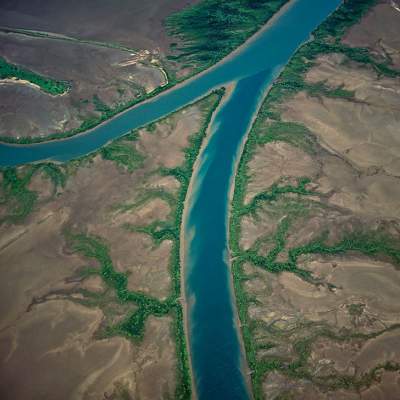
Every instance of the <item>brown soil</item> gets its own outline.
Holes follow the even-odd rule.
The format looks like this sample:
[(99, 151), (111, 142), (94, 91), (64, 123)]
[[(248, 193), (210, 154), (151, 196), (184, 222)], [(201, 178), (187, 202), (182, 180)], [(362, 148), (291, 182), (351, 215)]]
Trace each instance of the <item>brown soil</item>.
[(2, 377), (0, 392), (3, 398), (42, 400), (49, 399), (101, 399), (107, 392), (110, 396), (117, 385), (123, 385), (131, 393), (140, 393), (140, 398), (149, 400), (160, 398), (168, 393), (172, 396), (174, 389), (174, 370), (176, 366), (176, 357), (170, 328), (171, 322), (169, 318), (149, 319), (146, 328), (146, 338), (140, 345), (136, 345), (125, 339), (116, 337), (109, 339), (93, 341), (92, 337), (99, 325), (103, 315), (100, 310), (87, 308), (68, 301), (55, 300), (37, 306), (10, 330), (1, 334), (0, 338), (1, 348), (0, 356), (2, 360), (0, 371)]
[(370, 11), (367, 16), (363, 19), (361, 23), (356, 25), (349, 30), (343, 41), (347, 44), (358, 47), (366, 47), (379, 57), (383, 59), (389, 59), (395, 67), (400, 68), (400, 5), (398, 0), (384, 0)]
[[(81, 275), (88, 265), (96, 271), (100, 262), (73, 252), (65, 233), (81, 233), (100, 238), (107, 246), (115, 270), (127, 273), (129, 290), (146, 294), (161, 301), (171, 295), (170, 265), (172, 241), (167, 239), (157, 244), (149, 234), (134, 231), (158, 221), (170, 225), (177, 202), (179, 183), (175, 178), (160, 176), (159, 167), (180, 166), (184, 160), (183, 151), (189, 144), (189, 137), (199, 132), (206, 116), (218, 97), (212, 96), (155, 124), (155, 129), (140, 131), (138, 140), (134, 142), (121, 139), (119, 143), (144, 154), (143, 164), (132, 172), (98, 155), (61, 167), (68, 175), (66, 186), (55, 191), (49, 180), (38, 172), (32, 179), (29, 188), (38, 192), (39, 198), (32, 213), (19, 224), (3, 223), (0, 227), (0, 268), (3, 278), (0, 283), (0, 366), (1, 372), (0, 397), (16, 399), (99, 399), (106, 395), (110, 398), (138, 398), (150, 400), (173, 397), (177, 381), (177, 358), (172, 327), (176, 322), (172, 313), (162, 318), (151, 316), (146, 320), (143, 340), (128, 341), (119, 335), (108, 337), (106, 329), (120, 322), (137, 309), (135, 303), (121, 303), (99, 275)], [(19, 167), (20, 172), (29, 167)]]
[(276, 177), (283, 178), (287, 176), (292, 178), (309, 176), (313, 176), (318, 166), (311, 157), (298, 148), (294, 147), (287, 143), (283, 142), (276, 142), (267, 144), (258, 148), (256, 153), (248, 165), (251, 172), (245, 203), (249, 201), (258, 193), (269, 188), (272, 184), (277, 183)]
[(164, 19), (169, 15), (191, 4), (195, 4), (199, 0), (159, 0), (146, 2), (135, 0), (112, 2), (107, 0), (87, 1), (83, 2), (78, 0), (67, 2), (56, 0), (14, 1), (6, 0), (1, 2), (0, 11), (0, 25), (11, 27), (51, 32), (86, 39), (122, 44), (132, 48), (146, 49), (161, 48), (167, 52), (170, 41), (164, 27)]
[[(372, 235), (383, 235), (397, 247), (400, 240), (400, 161), (399, 120), (400, 80), (378, 75), (372, 68), (353, 62), (338, 54), (328, 54), (319, 57), (304, 79), (310, 83), (323, 83), (332, 88), (341, 87), (355, 93), (353, 98), (333, 98), (322, 95), (314, 96), (301, 92), (285, 101), (279, 108), (283, 121), (302, 125), (315, 142), (314, 148), (304, 146), (299, 138), (259, 145), (248, 165), (249, 184), (246, 189), (245, 203), (249, 204), (258, 193), (270, 190), (273, 184), (296, 186), (298, 177), (309, 177), (307, 188), (313, 194), (301, 195), (292, 193), (281, 195), (275, 200), (260, 202), (254, 214), (248, 214), (242, 218), (240, 244), (243, 250), (252, 250), (265, 257), (277, 246), (283, 246), (275, 260), (287, 263), (289, 250), (321, 240), (332, 247), (351, 233), (367, 232)], [(247, 324), (253, 337), (257, 361), (278, 362), (283, 367), (265, 374), (261, 382), (265, 399), (379, 399), (397, 399), (400, 395), (399, 364), (400, 318), (400, 276), (397, 264), (386, 253), (370, 257), (354, 250), (330, 255), (308, 254), (299, 258), (297, 267), (311, 273), (310, 277), (290, 272), (274, 274), (248, 263), (243, 266), (244, 275), (243, 286), (250, 299)], [(391, 32), (400, 26), (394, 22), (400, 15), (389, 3), (382, 2), (369, 13), (360, 24), (351, 29), (344, 41), (355, 46), (367, 46), (377, 52), (377, 44), (390, 49), (394, 67), (400, 50), (400, 43)], [(277, 239), (278, 227), (288, 221), (288, 228), (281, 239)], [(296, 369), (297, 377), (288, 369), (297, 363), (302, 365)]]
[[(165, 83), (165, 77), (158, 67), (151, 64), (150, 60), (154, 57), (158, 59), (158, 55), (145, 55), (142, 61), (138, 61), (138, 56), (124, 51), (78, 43), (29, 37), (13, 34), (0, 34), (0, 52), (9, 62), (17, 64), (41, 74), (55, 79), (69, 81), (72, 86), (71, 91), (62, 96), (51, 96), (37, 88), (18, 82), (0, 82), (1, 109), (0, 128), (0, 135), (17, 137), (46, 135), (65, 131), (79, 127), (84, 120), (101, 114), (93, 103), (93, 96), (97, 96), (105, 105), (112, 107), (139, 96), (144, 92), (148, 92)], [(137, 60), (127, 65), (128, 60)]]

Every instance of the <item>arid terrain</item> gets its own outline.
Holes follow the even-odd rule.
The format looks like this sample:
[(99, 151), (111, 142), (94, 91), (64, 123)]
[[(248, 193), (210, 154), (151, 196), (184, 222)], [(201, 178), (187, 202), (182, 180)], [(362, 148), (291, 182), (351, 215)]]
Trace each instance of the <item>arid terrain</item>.
[(78, 399), (157, 399), (187, 396), (188, 385), (186, 345), (183, 333), (179, 281), (179, 261), (176, 256), (179, 245), (179, 224), (186, 187), (173, 173), (178, 167), (190, 178), (192, 164), (184, 158), (187, 147), (197, 152), (212, 112), (220, 96), (213, 93), (207, 98), (176, 113), (161, 121), (110, 144), (97, 153), (63, 165), (41, 164), (4, 169), (2, 173), (0, 224), (1, 317), (0, 324), (0, 398), (13, 400)]
[[(298, 50), (268, 93), (247, 139), (236, 176), (229, 226), (230, 253), (236, 302), (254, 400), (400, 400), (400, 4), (398, 0), (348, 0), (315, 31), (311, 39)], [(180, 233), (184, 203), (194, 166), (212, 116), (225, 91), (219, 89), (199, 101), (141, 129), (130, 132), (87, 156), (64, 163), (45, 162), (0, 168), (0, 400), (120, 400), (189, 399), (193, 395), (184, 327), (180, 256)], [(253, 31), (287, 1), (242, 2), (238, 14), (235, 1), (199, 0), (73, 2), (10, 0), (0, 4), (0, 74), (16, 64), (35, 79), (0, 78), (0, 140), (34, 140), (87, 128), (166, 84), (170, 76), (174, 79), (208, 67), (245, 40)], [(166, 17), (190, 4), (198, 5), (172, 19), (175, 36), (167, 36)]]
[[(325, 51), (312, 58), (306, 59), (311, 44), (304, 48), (302, 61), (310, 65), (302, 76), (304, 88), (282, 96), (276, 101), (267, 99), (250, 136), (244, 157), (248, 160), (238, 173), (246, 177), (246, 184), (236, 187), (231, 233), (237, 296), (256, 398), (275, 399), (335, 399), (392, 400), (400, 398), (400, 205), (400, 63), (400, 13), (391, 1), (381, 1), (364, 15), (362, 20), (347, 30), (337, 47), (339, 52)], [(356, 61), (350, 49), (357, 47), (368, 48), (371, 62)], [(282, 88), (290, 86), (290, 77), (286, 83), (282, 80)], [(297, 59), (287, 68), (296, 68)]]
[(168, 79), (164, 67), (172, 38), (168, 36), (164, 24), (164, 19), (169, 15), (197, 1), (181, 0), (143, 2), (138, 1), (106, 2), (19, 1), (15, 2), (5, 1), (0, 4), (0, 56), (10, 63), (45, 77), (68, 82), (71, 89), (62, 95), (53, 96), (26, 81), (8, 79), (0, 80), (0, 137), (19, 139), (27, 137), (36, 138), (75, 130), (118, 107), (131, 102), (167, 83)]

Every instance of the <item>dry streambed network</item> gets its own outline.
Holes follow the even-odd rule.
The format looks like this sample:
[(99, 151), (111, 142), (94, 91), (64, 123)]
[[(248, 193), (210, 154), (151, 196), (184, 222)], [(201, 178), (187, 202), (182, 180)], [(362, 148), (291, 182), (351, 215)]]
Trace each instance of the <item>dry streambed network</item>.
[(183, 203), (193, 162), (205, 133), (210, 117), (220, 98), (218, 92), (146, 128), (130, 134), (87, 157), (61, 165), (44, 163), (8, 169), (2, 173), (1, 216), (0, 270), (2, 275), (0, 293), (1, 300), (0, 341), (0, 397), (6, 399), (152, 399), (188, 397), (189, 383), (186, 346), (183, 334), (179, 263), (179, 227)]
[(398, 59), (400, 52), (400, 13), (391, 1), (362, 2), (366, 12), (360, 22), (353, 23), (348, 9), (342, 7), (336, 15), (343, 21), (343, 29), (329, 29), (340, 26), (334, 16), (317, 31), (314, 40), (300, 49), (268, 95), (247, 142), (237, 176), (231, 224), (231, 243), (236, 294), (256, 398), (275, 399), (344, 399), (387, 400), (400, 398), (400, 218), (400, 73)]

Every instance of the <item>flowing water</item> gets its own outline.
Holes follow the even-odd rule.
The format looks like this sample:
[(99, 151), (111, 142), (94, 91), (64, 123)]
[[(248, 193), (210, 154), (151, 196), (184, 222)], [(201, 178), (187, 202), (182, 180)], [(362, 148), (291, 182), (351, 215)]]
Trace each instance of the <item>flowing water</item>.
[(268, 27), (233, 54), (209, 70), (184, 83), (132, 108), (84, 134), (62, 140), (25, 146), (0, 144), (0, 166), (10, 166), (47, 159), (65, 161), (85, 155), (129, 131), (161, 118), (204, 96), (212, 90), (225, 84), (235, 82), (236, 86), (229, 98), (216, 112), (213, 124), (210, 128), (211, 138), (201, 153), (199, 167), (194, 177), (194, 190), (189, 200), (189, 209), (184, 223), (186, 235), (185, 262), (186, 279), (184, 288), (188, 301), (188, 319), (191, 359), (197, 396), (201, 400), (226, 400), (247, 399), (251, 397), (244, 373), (245, 360), (240, 343), (229, 268), (227, 227), (229, 195), (235, 163), (239, 156), (238, 152), (261, 101), (265, 90), (298, 47), (308, 39), (311, 32), (340, 4), (341, 0), (294, 0), (291, 6)]

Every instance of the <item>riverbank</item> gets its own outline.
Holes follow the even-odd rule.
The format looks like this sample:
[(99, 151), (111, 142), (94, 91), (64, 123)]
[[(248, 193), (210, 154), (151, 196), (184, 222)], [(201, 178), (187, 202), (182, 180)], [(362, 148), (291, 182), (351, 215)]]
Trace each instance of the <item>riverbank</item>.
[[(398, 355), (383, 359), (375, 356), (391, 346), (387, 341), (398, 337), (397, 317), (379, 308), (398, 309), (398, 302), (387, 296), (388, 281), (399, 265), (398, 236), (392, 226), (398, 223), (396, 180), (387, 172), (398, 168), (387, 154), (400, 146), (394, 135), (396, 115), (388, 110), (387, 104), (399, 103), (393, 94), (399, 85), (398, 74), (388, 60), (381, 61), (365, 49), (355, 47), (351, 42), (358, 34), (380, 29), (388, 33), (390, 27), (374, 24), (366, 18), (345, 36), (351, 46), (345, 47), (341, 37), (350, 26), (359, 22), (363, 12), (372, 19), (390, 15), (390, 5), (379, 3), (372, 13), (360, 8), (360, 4), (367, 8), (366, 2), (348, 1), (315, 32), (315, 38), (299, 50), (282, 72), (279, 79), (268, 94), (244, 148), (236, 176), (235, 191), (230, 223), (235, 283), (248, 359), (254, 369), (253, 382), (255, 397), (325, 399), (337, 397), (388, 398), (395, 388), (387, 383), (399, 374)], [(370, 151), (378, 143), (383, 155)], [(391, 284), (396, 292), (399, 284), (397, 277)], [(368, 138), (368, 153), (364, 146)], [(367, 92), (368, 104), (363, 103)], [(372, 163), (376, 172), (371, 175)], [(387, 318), (394, 324), (381, 321)]]
[[(190, 210), (190, 205), (194, 195), (195, 195), (194, 185), (199, 171), (199, 167), (202, 161), (201, 159), (205, 149), (206, 149), (211, 138), (212, 134), (211, 130), (219, 109), (228, 101), (234, 89), (235, 84), (231, 84), (224, 88), (225, 92), (218, 105), (213, 112), (211, 118), (205, 131), (205, 136), (196, 159), (193, 166), (193, 171), (187, 191), (183, 207), (182, 218), (180, 232), (180, 253), (181, 275), (181, 292), (184, 323), (183, 324), (185, 333), (187, 349), (190, 361), (191, 359), (190, 353), (188, 310), (188, 301), (185, 290), (186, 284), (185, 262), (186, 246), (186, 242), (185, 238), (189, 236), (185, 226), (187, 221), (187, 217)], [(189, 364), (192, 386), (192, 394), (194, 399), (196, 399), (195, 383), (191, 360)]]
[[(194, 164), (192, 178), (191, 178), (184, 204), (184, 209), (182, 218), (180, 254), (181, 254), (181, 282), (183, 303), (184, 323), (185, 334), (187, 339), (187, 350), (190, 357), (190, 340), (188, 314), (188, 301), (185, 286), (187, 275), (186, 271), (187, 267), (186, 263), (187, 245), (185, 238), (190, 236), (185, 225), (188, 220), (191, 205), (196, 197), (196, 186), (199, 181), (199, 175), (200, 167), (204, 161), (203, 157), (213, 135), (212, 129), (218, 112), (230, 99), (235, 89), (237, 82), (226, 86), (226, 90), (225, 95), (220, 103), (219, 107), (215, 110), (208, 126), (205, 139), (202, 144), (199, 154)], [(228, 200), (229, 204), (227, 216), (227, 221), (231, 211), (231, 202), (233, 197), (234, 187), (234, 180), (239, 161), (249, 132), (257, 116), (263, 98), (271, 86), (270, 84), (262, 94), (253, 115), (245, 136), (244, 136), (237, 153), (236, 158), (229, 185), (230, 187)], [(241, 354), (243, 354), (242, 365), (243, 375), (247, 382), (249, 393), (252, 393), (251, 377), (251, 371), (246, 361), (245, 353), (245, 345), (242, 337), (240, 328), (241, 324), (239, 316), (235, 311), (235, 323), (241, 347)], [(232, 304), (236, 304), (235, 310), (237, 307), (231, 267), (231, 254), (230, 251), (226, 263), (230, 271), (229, 277), (231, 298)], [(195, 385), (192, 364), (190, 361), (190, 367), (193, 389)], [(226, 225), (226, 235), (229, 244), (229, 222)], [(195, 388), (193, 394), (196, 399)]]
[[(299, 0), (289, 0), (277, 13), (272, 16), (262, 28), (247, 39), (247, 40), (228, 55), (224, 57), (208, 69), (204, 70), (197, 74), (179, 80), (174, 80), (168, 75), (168, 82), (165, 86), (159, 87), (139, 99), (136, 99), (112, 111), (112, 116), (103, 119), (98, 123), (88, 128), (78, 128), (62, 134), (52, 134), (45, 136), (31, 139), (27, 138), (21, 138), (17, 140), (11, 137), (0, 137), (0, 143), (20, 145), (23, 146), (33, 146), (36, 144), (51, 142), (61, 142), (69, 139), (73, 137), (85, 136), (89, 134), (103, 126), (141, 106), (149, 103), (160, 97), (167, 96), (173, 91), (179, 89), (183, 86), (189, 85), (192, 81), (196, 80), (207, 74), (211, 73), (217, 68), (234, 58), (261, 36), (283, 15)], [(201, 93), (199, 96), (192, 100), (194, 102), (198, 100), (218, 88), (219, 84), (212, 87), (206, 92)], [(179, 111), (179, 108), (171, 111), (172, 112)], [(150, 122), (157, 122), (155, 120)]]
[(248, 136), (256, 119), (263, 102), (263, 99), (273, 85), (271, 83), (263, 92), (257, 105), (257, 107), (253, 114), (252, 118), (238, 150), (229, 184), (228, 209), (227, 215), (226, 234), (228, 246), (228, 255), (226, 263), (229, 268), (230, 274), (229, 273), (230, 288), (232, 295), (232, 301), (235, 305), (235, 309), (236, 329), (237, 327), (244, 364), (243, 368), (249, 392), (254, 398), (251, 377), (253, 372), (250, 367), (247, 359), (247, 355), (245, 343), (242, 333), (242, 329), (241, 328), (242, 324), (239, 313), (240, 304), (239, 305), (234, 283), (234, 276), (232, 267), (233, 259), (230, 244), (231, 239), (230, 236), (230, 218), (232, 210), (232, 205), (235, 188), (235, 181), (236, 175), (244, 148), (248, 138)]

